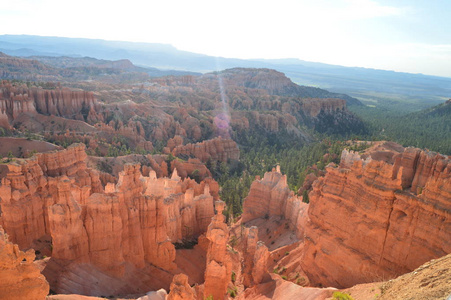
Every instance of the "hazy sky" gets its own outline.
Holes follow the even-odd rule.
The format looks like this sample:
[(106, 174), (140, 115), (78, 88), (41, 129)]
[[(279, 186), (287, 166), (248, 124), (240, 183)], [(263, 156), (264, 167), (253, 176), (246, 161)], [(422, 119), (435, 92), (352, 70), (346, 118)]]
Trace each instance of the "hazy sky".
[(218, 56), (241, 58), (293, 58), (349, 66), (358, 66), (451, 77), (451, 0), (401, 0), (397, 1), (379, 0), (323, 0), (307, 1), (283, 0), (273, 1), (257, 0), (199, 1), (195, 0), (155, 1), (78, 0), (74, 1), (52, 0), (0, 0), (0, 34), (26, 34), (164, 43), (171, 44), (182, 50)]

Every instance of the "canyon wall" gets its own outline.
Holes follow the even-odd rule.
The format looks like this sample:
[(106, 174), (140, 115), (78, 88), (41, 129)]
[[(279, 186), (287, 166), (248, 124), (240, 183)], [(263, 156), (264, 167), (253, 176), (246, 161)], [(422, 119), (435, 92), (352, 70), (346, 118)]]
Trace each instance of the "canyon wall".
[(246, 223), (258, 219), (269, 219), (273, 216), (281, 216), (288, 221), (296, 231), (299, 243), (299, 257), (291, 259), (299, 261), (303, 272), (308, 276), (311, 285), (320, 286), (348, 287), (356, 284), (392, 278), (411, 271), (426, 261), (451, 253), (451, 216), (449, 208), (451, 204), (451, 161), (450, 157), (431, 152), (413, 148), (405, 148), (392, 142), (380, 142), (362, 154), (343, 150), (340, 166), (332, 164), (327, 166), (325, 175), (317, 179), (313, 184), (313, 189), (309, 194), (310, 204), (303, 203), (302, 198), (294, 195), (287, 186), (286, 178), (278, 169), (266, 173), (262, 179), (257, 178), (252, 184), (248, 195), (243, 204), (242, 222)]
[(210, 159), (214, 161), (221, 161), (226, 162), (229, 160), (239, 160), (239, 150), (236, 142), (230, 139), (216, 138), (215, 139), (209, 140), (194, 144), (189, 144), (176, 146), (172, 151), (173, 156), (178, 156), (182, 155), (190, 157), (194, 157), (199, 159), (203, 162), (206, 162)]
[(362, 154), (343, 151), (340, 166), (328, 165), (326, 175), (313, 183), (313, 191), (309, 193), (310, 201), (308, 212), (309, 220), (305, 229), (305, 250), (301, 265), (313, 284), (326, 286), (345, 287), (360, 283), (390, 278), (411, 271), (426, 261), (451, 253), (451, 217), (449, 208), (451, 204), (451, 161), (449, 157), (434, 153), (413, 148), (404, 148), (393, 143), (383, 143)]
[(46, 115), (51, 115), (69, 118), (70, 119), (84, 120), (85, 117), (93, 119), (100, 117), (95, 113), (99, 106), (97, 103), (92, 92), (80, 91), (72, 91), (66, 88), (59, 88), (52, 90), (48, 90), (34, 87), (28, 88), (25, 86), (14, 86), (5, 80), (0, 86), (0, 104), (1, 120), (8, 116), (10, 121), (16, 118), (20, 113), (38, 113)]
[[(162, 270), (176, 270), (175, 258), (176, 252), (173, 243), (197, 236), (206, 231), (214, 212), (213, 205), (213, 197), (210, 193), (209, 185), (204, 181), (198, 183), (188, 178), (182, 180), (175, 169), (171, 178), (166, 177), (158, 178), (154, 170), (149, 170), (149, 177), (143, 177), (138, 164), (126, 164), (117, 181), (102, 185), (99, 172), (86, 166), (86, 155), (84, 145), (74, 145), (65, 150), (35, 155), (29, 159), (19, 159), (7, 165), (8, 170), (0, 185), (0, 200), (1, 210), (0, 223), (13, 241), (22, 249), (30, 247), (47, 236), (51, 236), (52, 248), (52, 256), (47, 268), (44, 272), (49, 279), (52, 289), (60, 293), (73, 293), (99, 295), (106, 292), (114, 293), (108, 281), (123, 278), (123, 286), (113, 287), (127, 293), (127, 286), (138, 285), (130, 270), (138, 270), (150, 265), (158, 267)], [(89, 276), (75, 276), (80, 271), (93, 273)], [(94, 273), (98, 278), (97, 287), (90, 278)], [(169, 285), (172, 276), (166, 275), (168, 279), (162, 285)]]
[(342, 110), (346, 109), (346, 101), (342, 99), (325, 98), (306, 98), (302, 100), (302, 108), (309, 116), (313, 117), (317, 117), (320, 112), (322, 111), (329, 114), (333, 114), (338, 110)]

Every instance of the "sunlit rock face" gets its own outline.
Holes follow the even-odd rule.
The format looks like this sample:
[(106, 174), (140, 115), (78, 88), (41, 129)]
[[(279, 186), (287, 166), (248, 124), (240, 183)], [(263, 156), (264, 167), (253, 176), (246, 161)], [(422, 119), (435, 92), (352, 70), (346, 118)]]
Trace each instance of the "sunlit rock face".
[(49, 291), (49, 285), (39, 270), (33, 263), (35, 256), (33, 249), (26, 252), (20, 251), (18, 246), (10, 242), (2, 227), (0, 225), (0, 298), (7, 300), (25, 299), (36, 300), (43, 300)]
[(331, 164), (327, 166), (325, 175), (313, 182), (313, 189), (309, 194), (310, 204), (303, 203), (302, 198), (294, 195), (289, 189), (286, 183), (286, 177), (277, 169), (266, 173), (262, 179), (258, 178), (252, 183), (249, 194), (243, 203), (242, 223), (271, 221), (274, 216), (278, 216), (285, 220), (296, 232), (299, 246), (291, 252), (299, 253), (297, 258), (289, 256), (287, 260), (299, 263), (302, 270), (308, 277), (310, 285), (320, 286), (348, 287), (355, 284), (375, 281), (395, 277), (413, 270), (424, 262), (451, 253), (451, 219), (449, 209), (451, 205), (451, 168), (450, 157), (414, 148), (405, 148), (392, 142), (380, 142), (363, 153), (343, 151), (340, 165)]
[(364, 154), (343, 151), (340, 166), (329, 165), (326, 169), (326, 175), (313, 184), (308, 211), (309, 220), (305, 229), (305, 250), (302, 265), (312, 283), (316, 285), (346, 287), (359, 283), (391, 278), (413, 270), (424, 262), (451, 253), (451, 218), (449, 210), (451, 203), (451, 158), (436, 153), (413, 148), (405, 148), (393, 143), (385, 143), (372, 148)]
[(229, 238), (229, 230), (225, 221), (225, 217), (222, 213), (225, 207), (225, 203), (221, 201), (216, 201), (215, 206), (217, 213), (212, 219), (207, 231), (206, 236), (209, 242), (207, 253), (207, 259), (205, 275), (204, 292), (204, 297), (213, 297), (213, 299), (223, 299), (227, 291), (227, 286), (231, 279), (232, 263), (227, 251), (227, 245)]
[(258, 218), (268, 218), (274, 216), (282, 216), (291, 222), (298, 236), (302, 238), (307, 216), (307, 209), (308, 205), (302, 201), (302, 197), (296, 196), (288, 187), (286, 175), (282, 175), (279, 166), (270, 172), (267, 172), (262, 179), (256, 179), (252, 184), (248, 195), (243, 204), (242, 222), (245, 223)]
[(92, 92), (82, 91), (73, 91), (66, 88), (60, 88), (52, 90), (48, 90), (34, 87), (30, 88), (18, 86), (14, 86), (6, 81), (0, 84), (0, 109), (3, 115), (8, 115), (10, 123), (22, 113), (38, 113), (46, 115), (50, 115), (80, 120), (85, 120), (85, 117), (94, 120), (98, 120), (102, 117), (96, 113), (99, 107)]
[[(94, 295), (121, 294), (140, 291), (145, 292), (157, 287), (167, 289), (177, 268), (175, 261), (176, 251), (173, 243), (198, 236), (206, 231), (214, 212), (214, 196), (210, 194), (209, 180), (198, 183), (192, 179), (179, 177), (176, 168), (171, 177), (157, 177), (155, 170), (149, 170), (149, 176), (142, 176), (139, 164), (126, 164), (115, 182), (108, 182), (105, 186), (101, 183), (99, 171), (86, 167), (85, 145), (74, 145), (65, 150), (39, 154), (29, 159), (19, 159), (4, 166), (6, 170), (0, 186), (0, 202), (1, 212), (0, 223), (13, 241), (23, 249), (28, 248), (45, 236), (50, 236), (52, 245), (51, 258), (44, 272), (53, 290), (59, 293), (73, 293)], [(149, 274), (136, 279), (135, 271)]]

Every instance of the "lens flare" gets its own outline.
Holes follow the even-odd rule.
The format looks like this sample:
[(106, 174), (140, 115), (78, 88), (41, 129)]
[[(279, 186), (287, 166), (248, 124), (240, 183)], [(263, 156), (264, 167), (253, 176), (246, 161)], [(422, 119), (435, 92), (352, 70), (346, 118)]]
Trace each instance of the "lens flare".
[(214, 123), (216, 130), (218, 136), (226, 138), (230, 138), (230, 119), (231, 119), (228, 106), (228, 99), (225, 93), (224, 85), (221, 72), (219, 72), (219, 63), (216, 58), (217, 76), (221, 101), (222, 106), (220, 110), (216, 115), (214, 119)]

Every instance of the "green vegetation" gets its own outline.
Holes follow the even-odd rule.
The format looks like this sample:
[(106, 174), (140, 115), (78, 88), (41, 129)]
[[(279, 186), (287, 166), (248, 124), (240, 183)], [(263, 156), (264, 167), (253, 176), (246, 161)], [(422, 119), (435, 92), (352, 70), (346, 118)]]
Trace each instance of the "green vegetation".
[[(227, 217), (236, 216), (242, 214), (242, 205), (249, 192), (250, 186), (257, 176), (263, 177), (264, 173), (270, 171), (278, 165), (280, 165), (282, 173), (287, 175), (287, 181), (290, 188), (296, 192), (302, 185), (306, 176), (310, 172), (315, 172), (310, 167), (315, 164), (318, 169), (323, 169), (331, 162), (338, 163), (342, 150), (346, 145), (342, 142), (326, 138), (319, 142), (313, 143), (308, 145), (304, 145), (296, 141), (284, 143), (283, 136), (271, 141), (271, 138), (250, 136), (241, 141), (240, 148), (241, 157), (239, 162), (221, 163), (207, 162), (207, 167), (211, 170), (214, 177), (219, 183), (221, 187), (220, 194), (221, 199), (226, 202), (228, 208), (225, 213)], [(366, 146), (364, 145), (360, 148), (355, 148), (357, 151)], [(308, 197), (303, 201), (308, 201)]]
[(353, 300), (353, 299), (349, 294), (345, 293), (343, 293), (338, 291), (333, 293), (333, 298), (331, 299), (338, 300)]
[(308, 204), (309, 203), (309, 199), (308, 192), (309, 191), (305, 190), (303, 192), (303, 199), (302, 201)]
[(235, 298), (237, 295), (238, 294), (237, 287), (232, 287), (234, 288), (228, 288), (228, 290), (227, 291), (230, 296), (230, 297)]
[[(404, 146), (411, 146), (420, 148), (424, 148), (444, 154), (451, 155), (451, 103), (447, 102), (436, 106), (419, 111), (406, 114), (400, 109), (393, 109), (393, 107), (380, 106), (376, 107), (360, 106), (359, 107), (353, 106), (349, 108), (365, 121), (370, 130), (370, 134), (364, 137), (367, 139), (374, 140), (389, 140), (397, 142)], [(409, 107), (408, 103), (403, 106)]]

